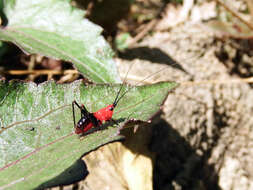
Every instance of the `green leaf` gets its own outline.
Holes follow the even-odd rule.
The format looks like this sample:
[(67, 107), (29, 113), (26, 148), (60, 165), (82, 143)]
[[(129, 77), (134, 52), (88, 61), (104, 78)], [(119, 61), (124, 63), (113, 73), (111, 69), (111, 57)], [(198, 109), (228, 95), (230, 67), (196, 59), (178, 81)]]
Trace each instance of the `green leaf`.
[[(38, 85), (33, 83), (9, 82), (0, 82), (0, 185), (0, 189), (32, 189), (49, 180), (57, 176), (69, 167), (73, 165), (82, 155), (104, 144), (121, 138), (118, 134), (119, 130), (119, 126), (114, 125), (98, 131), (81, 138), (77, 135), (73, 133), (73, 121), (71, 104), (74, 99), (79, 103), (83, 103), (90, 112), (94, 112), (113, 102), (120, 88), (120, 84), (110, 85), (102, 84), (85, 86), (80, 80), (69, 84), (57, 84), (51, 81)], [(119, 102), (114, 111), (113, 119), (117, 121), (121, 127), (128, 118), (133, 118), (145, 121), (149, 120), (160, 108), (170, 89), (174, 88), (177, 84), (173, 82), (162, 82), (157, 84), (135, 87), (127, 86), (123, 86), (121, 93), (127, 92)], [(76, 119), (80, 118), (79, 112), (75, 112), (78, 113)]]
[(120, 81), (115, 64), (112, 58), (113, 52), (107, 43), (101, 35), (102, 28), (94, 24), (83, 18), (84, 12), (78, 9), (71, 7), (68, 0), (38, 0), (34, 1), (26, 0), (4, 0), (4, 11), (8, 20), (8, 25), (4, 28), (0, 28), (0, 40), (9, 41), (14, 43), (26, 52), (33, 54), (35, 53), (63, 60), (72, 62), (79, 71), (94, 82), (107, 82), (111, 83)]

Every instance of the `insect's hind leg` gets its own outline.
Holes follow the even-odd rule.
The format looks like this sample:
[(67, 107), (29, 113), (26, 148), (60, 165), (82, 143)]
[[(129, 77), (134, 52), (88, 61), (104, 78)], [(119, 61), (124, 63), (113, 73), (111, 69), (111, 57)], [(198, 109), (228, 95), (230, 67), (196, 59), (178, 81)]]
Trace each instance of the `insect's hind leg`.
[(84, 116), (88, 116), (86, 115), (90, 114), (88, 110), (87, 110), (83, 104), (81, 106), (81, 116), (83, 117)]
[(76, 125), (75, 118), (75, 114), (74, 107), (75, 105), (79, 108), (81, 113), (81, 117), (87, 116), (89, 113), (88, 111), (82, 103), (81, 107), (75, 100), (72, 102), (72, 108), (73, 116), (74, 124), (74, 128)]
[(82, 109), (80, 105), (74, 100), (72, 103), (72, 107), (74, 107), (75, 104), (80, 110)]
[(74, 105), (78, 105), (76, 106), (80, 107), (75, 100), (72, 102), (72, 111), (73, 117), (74, 127), (74, 129), (76, 125), (75, 118), (75, 112)]
[(112, 119), (108, 121), (112, 121), (117, 127), (119, 124), (116, 120)]

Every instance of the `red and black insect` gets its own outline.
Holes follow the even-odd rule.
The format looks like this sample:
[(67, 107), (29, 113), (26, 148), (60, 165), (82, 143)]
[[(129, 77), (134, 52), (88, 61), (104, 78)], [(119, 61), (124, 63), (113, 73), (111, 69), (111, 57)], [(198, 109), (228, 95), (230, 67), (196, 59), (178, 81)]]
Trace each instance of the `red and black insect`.
[[(130, 90), (126, 90), (121, 96), (119, 96), (122, 90), (128, 74), (133, 64), (129, 67), (129, 68), (124, 79), (123, 83), (122, 83), (120, 88), (113, 103), (93, 113), (91, 113), (87, 110), (83, 104), (81, 106), (74, 100), (72, 103), (73, 117), (75, 132), (77, 134), (84, 134), (94, 127), (96, 128), (101, 126), (103, 122), (109, 121), (113, 121), (116, 125), (118, 123), (114, 120), (112, 118), (114, 110), (121, 98), (125, 97), (123, 96)], [(76, 125), (75, 118), (74, 105), (75, 105), (79, 108), (81, 112), (81, 116), (80, 120), (79, 120)]]
[[(112, 119), (113, 114), (114, 110), (118, 103), (121, 98), (125, 95), (127, 91), (125, 92), (119, 97), (119, 95), (123, 87), (123, 84), (122, 84), (118, 93), (113, 103), (97, 111), (98, 112), (91, 113), (87, 110), (83, 104), (81, 106), (75, 101), (72, 102), (73, 117), (74, 123), (75, 133), (78, 134), (83, 134), (89, 131), (92, 127), (96, 127), (96, 128), (101, 126), (103, 122), (110, 121), (112, 121), (117, 124), (117, 122)], [(74, 105), (75, 105), (79, 108), (81, 112), (81, 116), (80, 120), (79, 120), (76, 125), (75, 118)]]
[[(120, 100), (130, 89), (126, 90), (119, 98), (120, 93), (123, 88), (123, 84), (125, 83), (127, 76), (133, 64), (129, 67), (124, 80), (123, 83), (120, 88), (113, 103), (97, 111), (98, 112), (91, 113), (87, 110), (83, 104), (81, 106), (75, 101), (72, 102), (73, 117), (74, 123), (75, 133), (78, 134), (83, 134), (90, 130), (92, 127), (96, 127), (96, 128), (101, 126), (103, 122), (109, 121), (113, 121), (116, 125), (118, 123), (114, 120), (112, 118), (114, 110)], [(80, 109), (81, 113), (81, 118), (76, 125), (75, 118), (74, 105), (75, 105)], [(165, 69), (162, 69), (150, 75), (138, 83), (138, 84), (149, 78), (154, 75), (164, 70)]]

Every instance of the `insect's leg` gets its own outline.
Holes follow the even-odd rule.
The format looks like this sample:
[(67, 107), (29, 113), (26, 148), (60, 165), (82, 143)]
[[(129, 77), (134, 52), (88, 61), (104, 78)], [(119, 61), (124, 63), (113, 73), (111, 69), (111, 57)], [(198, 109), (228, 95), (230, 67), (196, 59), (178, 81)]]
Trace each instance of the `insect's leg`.
[(79, 106), (76, 102), (77, 101), (73, 101), (72, 104), (72, 111), (73, 115), (74, 127), (75, 129), (76, 124), (75, 119), (75, 115), (74, 106), (75, 104)]
[(90, 113), (88, 111), (82, 103), (81, 108), (81, 116), (86, 116)]
[(117, 127), (119, 125), (117, 121), (113, 119), (109, 120), (112, 121)]
[(80, 109), (81, 113), (81, 117), (90, 113), (88, 111), (82, 103), (81, 107), (75, 100), (72, 102), (72, 106), (74, 104)]
[(75, 104), (81, 111), (81, 107), (75, 100), (72, 102), (72, 106)]

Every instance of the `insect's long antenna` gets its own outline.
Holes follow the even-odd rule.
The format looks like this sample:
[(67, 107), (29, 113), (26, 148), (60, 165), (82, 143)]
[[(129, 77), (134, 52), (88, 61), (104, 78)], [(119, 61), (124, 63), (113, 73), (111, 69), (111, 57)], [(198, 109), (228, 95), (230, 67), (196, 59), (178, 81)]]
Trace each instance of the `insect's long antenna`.
[(122, 84), (119, 91), (118, 92), (116, 97), (113, 103), (113, 104), (115, 108), (118, 102), (117, 100), (121, 91), (123, 87), (124, 82), (123, 84), (122, 82)]
[[(116, 107), (119, 100), (118, 99), (119, 95), (123, 87), (123, 85), (126, 81), (127, 76), (134, 63), (134, 61), (130, 66), (126, 74), (122, 84), (121, 85), (120, 90), (118, 92), (113, 104), (114, 106), (115, 107)], [(121, 98), (122, 97), (119, 98), (120, 100)]]
[[(140, 81), (135, 85), (137, 85), (141, 84), (141, 83), (149, 78), (150, 78), (156, 74), (164, 70), (164, 68), (157, 71), (158, 72), (153, 73), (147, 77)], [(122, 98), (123, 98), (126, 93), (130, 91), (128, 90), (131, 90), (131, 88), (127, 90), (117, 99), (116, 106), (117, 104), (120, 100)], [(122, 84), (121, 88), (123, 86)]]
[[(136, 86), (140, 84), (144, 81), (152, 77), (158, 73), (164, 70), (164, 68), (161, 69), (153, 73), (137, 83)], [(120, 93), (117, 94), (117, 97), (114, 102), (114, 105), (118, 105), (117, 104), (121, 99), (122, 98), (123, 98), (125, 94), (131, 90), (133, 88), (131, 88), (127, 90), (118, 98), (118, 97)], [(177, 62), (175, 62), (175, 63), (170, 66), (176, 66), (181, 70), (184, 72), (186, 72), (180, 65), (179, 67)], [(125, 83), (126, 78), (130, 70), (130, 68), (134, 65), (132, 64), (129, 69), (125, 77), (124, 82), (121, 86), (120, 91), (118, 92), (120, 92), (122, 88), (124, 83)], [(186, 59), (183, 59), (185, 60), (182, 60), (183, 63)], [(189, 59), (188, 57), (187, 59)]]

